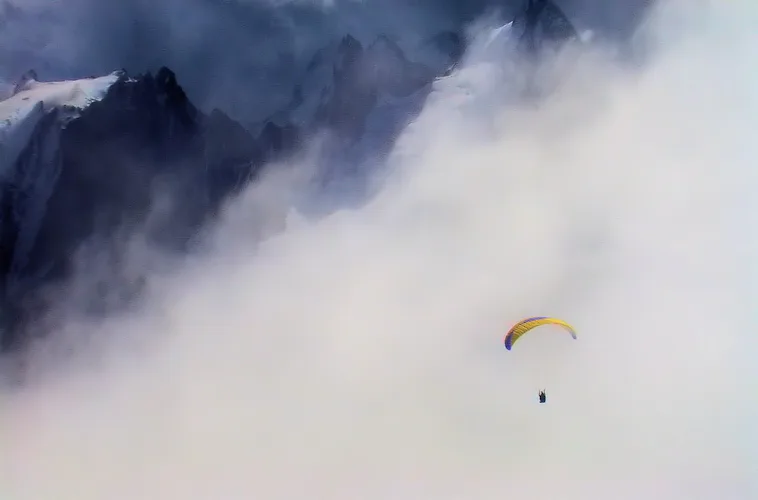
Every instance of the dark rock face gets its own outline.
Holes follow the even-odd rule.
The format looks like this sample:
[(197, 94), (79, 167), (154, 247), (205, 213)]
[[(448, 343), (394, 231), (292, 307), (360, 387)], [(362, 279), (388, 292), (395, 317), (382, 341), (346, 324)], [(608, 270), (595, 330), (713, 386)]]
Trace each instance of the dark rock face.
[(348, 34), (334, 45), (323, 48), (316, 53), (308, 66), (300, 84), (296, 85), (289, 106), (269, 119), (286, 127), (306, 127), (310, 132), (326, 129), (347, 143), (361, 139), (367, 117), (375, 108), (382, 97), (405, 97), (430, 84), (439, 74), (423, 64), (409, 61), (399, 46), (386, 37), (380, 36), (371, 44), (366, 47)]
[(396, 44), (385, 37), (380, 37), (365, 50), (358, 41), (348, 36), (343, 39), (339, 47), (341, 58), (335, 70), (333, 94), (330, 99), (322, 103), (320, 118), (323, 124), (336, 131), (341, 135), (354, 140), (362, 136), (366, 119), (381, 96), (404, 97), (431, 83), (437, 75), (432, 70), (421, 64), (409, 62)]
[(523, 7), (513, 21), (514, 29), (520, 32), (519, 41), (520, 48), (529, 55), (538, 55), (542, 50), (560, 45), (570, 40), (578, 38), (578, 34), (574, 27), (560, 8), (550, 0), (525, 0)]
[[(217, 214), (222, 202), (255, 180), (270, 159), (294, 151), (309, 135), (326, 128), (335, 136), (338, 149), (360, 141), (369, 116), (382, 98), (402, 98), (428, 91), (430, 83), (457, 63), (464, 51), (463, 38), (455, 33), (442, 33), (428, 42), (443, 54), (443, 64), (429, 66), (409, 60), (396, 44), (384, 36), (365, 47), (350, 35), (316, 53), (288, 107), (262, 124), (257, 137), (218, 109), (206, 115), (194, 107), (169, 68), (131, 78), (123, 72), (104, 97), (80, 112), (58, 108), (44, 115), (15, 165), (14, 174), (0, 185), (0, 298), (5, 316), (0, 322), (0, 351), (17, 344), (27, 318), (35, 318), (48, 307), (39, 291), (49, 284), (64, 281), (72, 274), (78, 249), (89, 240), (108, 242), (117, 234), (146, 228), (149, 242), (169, 251), (186, 251), (201, 228)], [(530, 0), (515, 22), (523, 27), (522, 41), (532, 48), (540, 37), (560, 41), (577, 35), (560, 10), (548, 0)], [(138, 293), (139, 279), (130, 280), (114, 301), (117, 305)], [(93, 284), (92, 301), (97, 302), (105, 293)], [(160, 199), (169, 201), (156, 218), (154, 207)], [(31, 71), (18, 84), (37, 78)]]
[[(76, 117), (66, 121), (58, 108), (46, 114), (38, 124), (31, 140), (16, 162), (15, 175), (2, 186), (2, 242), (0, 256), (0, 270), (5, 278), (4, 300), (14, 310), (25, 309), (38, 285), (65, 279), (72, 271), (72, 259), (81, 244), (92, 237), (106, 238), (115, 231), (128, 231), (144, 224), (157, 198), (165, 197), (171, 201), (165, 214), (148, 226), (149, 240), (168, 250), (184, 250), (195, 232), (218, 210), (220, 203), (258, 174), (266, 158), (283, 147), (269, 136), (258, 139), (218, 110), (206, 116), (193, 106), (170, 70), (163, 68), (155, 75), (147, 74), (134, 79), (124, 75), (112, 85), (103, 99), (90, 105)], [(31, 172), (36, 172), (34, 179), (23, 179)]]

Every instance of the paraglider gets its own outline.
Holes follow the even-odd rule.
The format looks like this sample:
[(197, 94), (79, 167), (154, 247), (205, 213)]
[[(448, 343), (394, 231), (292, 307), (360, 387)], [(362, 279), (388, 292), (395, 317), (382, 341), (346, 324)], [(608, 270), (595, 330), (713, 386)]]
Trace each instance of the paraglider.
[[(577, 338), (574, 328), (569, 324), (561, 319), (549, 317), (531, 317), (522, 320), (515, 324), (506, 334), (504, 338), (504, 344), (506, 349), (510, 351), (517, 340), (530, 331), (540, 326), (547, 325), (556, 325), (561, 327), (569, 333), (573, 339)], [(538, 396), (540, 404), (546, 403), (546, 393), (544, 389), (539, 391)]]
[(547, 317), (531, 317), (520, 321), (513, 326), (506, 334), (504, 338), (504, 344), (507, 350), (511, 350), (511, 349), (515, 342), (525, 334), (535, 328), (545, 325), (557, 325), (562, 327), (569, 332), (573, 339), (577, 338), (574, 328), (566, 322), (557, 318)]

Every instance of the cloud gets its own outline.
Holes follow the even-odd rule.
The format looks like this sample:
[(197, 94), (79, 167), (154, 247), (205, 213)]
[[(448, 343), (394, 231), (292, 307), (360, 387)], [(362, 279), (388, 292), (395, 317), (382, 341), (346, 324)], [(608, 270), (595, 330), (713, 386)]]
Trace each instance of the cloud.
[[(439, 84), (420, 117), (405, 132), (391, 158), (391, 174), (379, 195), (360, 209), (340, 211), (315, 222), (292, 212), (283, 231), (254, 247), (246, 234), (251, 206), (268, 207), (275, 223), (299, 193), (300, 179), (273, 177), (232, 204), (210, 255), (184, 263), (184, 271), (156, 283), (145, 308), (95, 326), (73, 321), (40, 350), (48, 370), (2, 398), (0, 476), (9, 499), (28, 500), (267, 498), (585, 499), (589, 498), (748, 499), (756, 486), (749, 429), (757, 408), (742, 396), (755, 378), (752, 303), (755, 296), (753, 218), (756, 105), (755, 9), (746, 2), (696, 6), (681, 1), (658, 10), (639, 34), (650, 55), (641, 67), (620, 66), (602, 50), (576, 56), (547, 101), (525, 103), (502, 96), (510, 75), (473, 53), (467, 66)], [(502, 348), (501, 335), (516, 319), (532, 314), (557, 314), (577, 326), (578, 341), (548, 328), (524, 338), (511, 353)], [(79, 337), (90, 332), (88, 344), (60, 359), (61, 336)], [(536, 404), (536, 391), (546, 387), (548, 404)]]

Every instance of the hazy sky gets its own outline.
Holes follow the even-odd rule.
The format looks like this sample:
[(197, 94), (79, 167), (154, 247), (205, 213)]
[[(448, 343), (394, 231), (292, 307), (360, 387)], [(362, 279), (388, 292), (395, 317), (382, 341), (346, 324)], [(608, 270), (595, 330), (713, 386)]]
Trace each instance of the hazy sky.
[[(390, 175), (379, 195), (366, 206), (310, 222), (287, 208), (297, 196), (309, 162), (282, 169), (232, 204), (207, 257), (184, 262), (182, 271), (156, 282), (145, 308), (94, 326), (72, 317), (28, 365), (37, 376), (25, 388), (0, 393), (0, 480), (6, 497), (15, 500), (388, 499), (617, 499), (738, 500), (756, 498), (756, 319), (755, 169), (758, 90), (757, 11), (748, 0), (728, 2), (670, 2), (638, 36), (652, 54), (643, 68), (620, 67), (600, 50), (549, 63), (543, 72), (561, 76), (557, 91), (543, 104), (517, 105), (503, 95), (503, 59), (483, 56), (477, 43), (460, 71), (439, 83), (420, 117), (406, 130), (390, 160)], [(533, 332), (508, 353), (502, 346), (502, 334), (520, 317), (545, 314), (562, 316), (577, 327), (578, 341), (550, 328)], [(286, 227), (255, 248), (249, 230), (253, 221), (279, 225), (286, 214)], [(536, 404), (536, 391), (547, 388), (548, 404)]]
[[(194, 101), (206, 111), (215, 106), (243, 121), (259, 120), (278, 110), (291, 95), (293, 83), (300, 75), (302, 67), (317, 49), (332, 39), (350, 33), (363, 41), (369, 41), (380, 33), (387, 33), (408, 48), (443, 29), (460, 28), (464, 22), (496, 5), (506, 17), (522, 0), (419, 0), (412, 2), (405, 0), (237, 0), (233, 1), (211, 0), (69, 0), (62, 2), (35, 0), (0, 0), (0, 80), (12, 81), (29, 68), (34, 68), (43, 80), (103, 75), (122, 67), (135, 74), (167, 65), (174, 70)], [(624, 32), (645, 0), (565, 0), (557, 2), (566, 8), (574, 21), (611, 33)]]

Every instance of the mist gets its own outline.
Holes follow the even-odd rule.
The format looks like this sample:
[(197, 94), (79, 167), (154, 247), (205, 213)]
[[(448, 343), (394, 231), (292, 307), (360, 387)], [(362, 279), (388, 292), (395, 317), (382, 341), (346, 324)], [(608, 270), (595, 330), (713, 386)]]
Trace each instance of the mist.
[[(754, 213), (758, 73), (755, 29), (758, 12), (748, 1), (720, 2), (670, 2), (651, 13), (634, 38), (650, 55), (638, 68), (622, 65), (602, 46), (549, 58), (539, 72), (555, 80), (544, 100), (524, 102), (506, 92), (512, 76), (481, 32), (459, 70), (438, 82), (421, 115), (404, 131), (390, 157), (381, 191), (365, 205), (314, 220), (293, 209), (306, 181), (296, 173), (309, 170), (308, 156), (276, 170), (229, 205), (206, 255), (177, 263), (180, 271), (153, 281), (141, 308), (93, 325), (74, 315), (27, 359), (27, 382), (1, 393), (0, 480), (3, 495), (15, 500), (224, 499), (556, 499), (748, 499), (757, 494), (755, 418), (756, 356), (754, 301), (756, 293)], [(547, 326), (526, 336), (509, 352), (502, 347), (502, 335), (516, 320), (533, 315), (557, 315), (577, 327), (578, 340)], [(265, 218), (277, 229), (262, 243), (253, 245), (249, 220)], [(537, 404), (536, 392), (545, 387), (549, 402)]]

